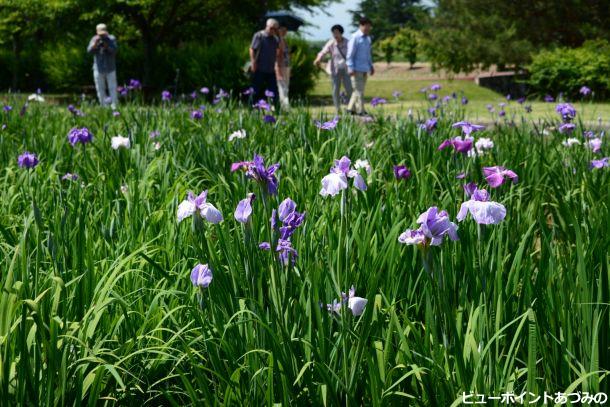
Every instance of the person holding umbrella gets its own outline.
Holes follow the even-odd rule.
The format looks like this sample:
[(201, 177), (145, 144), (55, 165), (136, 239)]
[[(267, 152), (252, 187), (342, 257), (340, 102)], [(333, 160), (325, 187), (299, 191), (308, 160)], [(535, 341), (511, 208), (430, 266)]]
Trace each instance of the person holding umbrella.
[(279, 38), (277, 36), (279, 28), (279, 24), (277, 20), (270, 18), (266, 22), (265, 29), (259, 31), (254, 34), (249, 51), (250, 57), (250, 68), (252, 76), (252, 86), (256, 95), (256, 100), (262, 99), (266, 90), (272, 91), (274, 101), (277, 100), (278, 93), (276, 71), (276, 62), (281, 65), (283, 64)]
[(343, 84), (348, 100), (351, 98), (352, 88), (349, 75), (347, 69), (346, 59), (347, 51), (347, 41), (343, 36), (344, 30), (341, 25), (334, 25), (331, 29), (333, 38), (329, 40), (318, 54), (314, 62), (315, 66), (320, 66), (321, 61), (324, 56), (330, 55), (330, 60), (327, 66), (327, 72), (331, 75), (332, 83), (332, 93), (333, 101), (337, 114), (340, 114), (340, 94), (341, 82)]

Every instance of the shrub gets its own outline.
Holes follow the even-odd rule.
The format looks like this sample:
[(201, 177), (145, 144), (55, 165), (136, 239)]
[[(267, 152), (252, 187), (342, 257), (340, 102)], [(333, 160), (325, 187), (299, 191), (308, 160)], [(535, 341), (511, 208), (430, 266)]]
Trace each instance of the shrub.
[(316, 54), (316, 52), (308, 42), (297, 36), (289, 36), (287, 41), (291, 51), (291, 67), (290, 94), (291, 98), (303, 98), (314, 86), (317, 73), (316, 67), (313, 64)]
[(534, 56), (533, 60), (529, 67), (530, 77), (527, 82), (531, 93), (538, 95), (550, 94), (552, 92), (561, 92), (571, 98), (577, 97), (582, 86), (586, 85), (595, 92), (596, 98), (607, 99), (610, 95), (610, 42), (599, 40), (585, 43), (582, 47), (573, 49), (559, 48), (552, 50), (543, 51)]
[(68, 44), (59, 42), (47, 46), (41, 51), (40, 58), (41, 67), (45, 80), (49, 87), (55, 91), (75, 91), (79, 90), (81, 86), (92, 82), (92, 57), (89, 56), (86, 50), (86, 46), (80, 46), (73, 44)]

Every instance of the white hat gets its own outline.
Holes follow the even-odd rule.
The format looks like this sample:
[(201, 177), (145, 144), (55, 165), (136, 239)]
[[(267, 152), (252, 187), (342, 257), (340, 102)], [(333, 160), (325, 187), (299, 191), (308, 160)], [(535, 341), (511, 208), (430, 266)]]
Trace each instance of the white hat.
[(96, 26), (96, 31), (98, 35), (108, 34), (107, 27), (105, 24), (101, 23)]

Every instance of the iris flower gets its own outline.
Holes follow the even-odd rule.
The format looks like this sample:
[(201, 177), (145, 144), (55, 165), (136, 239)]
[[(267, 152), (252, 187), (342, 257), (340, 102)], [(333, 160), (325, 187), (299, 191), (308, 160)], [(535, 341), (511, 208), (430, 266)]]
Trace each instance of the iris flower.
[(555, 109), (557, 113), (559, 113), (562, 118), (565, 122), (568, 122), (572, 120), (576, 115), (576, 111), (574, 107), (570, 104), (568, 103), (561, 103), (557, 105)]
[(411, 177), (411, 172), (406, 166), (402, 165), (396, 165), (393, 167), (394, 173), (394, 175), (397, 180), (403, 179), (407, 179)]
[(213, 277), (212, 271), (210, 267), (206, 264), (198, 264), (192, 269), (190, 277), (192, 284), (196, 287), (203, 288), (207, 288), (211, 284)]
[(352, 286), (349, 291), (349, 294), (341, 293), (341, 301), (333, 300), (332, 304), (327, 304), (327, 308), (329, 312), (334, 312), (339, 313), (343, 305), (347, 304), (347, 306), (351, 311), (353, 316), (359, 316), (363, 313), (368, 302), (367, 298), (357, 297), (355, 294), (355, 288)]
[(432, 207), (420, 215), (416, 222), (421, 226), (415, 230), (408, 229), (398, 237), (399, 242), (406, 244), (418, 244), (437, 246), (443, 242), (445, 235), (454, 241), (459, 240), (457, 233), (458, 227), (450, 220), (447, 212), (443, 210), (439, 211), (437, 207)]
[(241, 169), (246, 171), (246, 176), (266, 186), (269, 194), (273, 195), (277, 194), (278, 185), (278, 181), (275, 175), (276, 170), (280, 167), (279, 162), (268, 167), (265, 167), (263, 157), (255, 153), (253, 161), (248, 162), (248, 161), (232, 163), (231, 172)]
[(597, 160), (592, 160), (590, 164), (591, 169), (599, 169), (610, 166), (610, 157), (604, 157), (604, 158)]
[(348, 157), (344, 156), (340, 160), (335, 160), (335, 164), (331, 169), (329, 174), (322, 179), (322, 188), (319, 194), (324, 197), (337, 195), (342, 190), (347, 189), (348, 185), (348, 178), (354, 178), (353, 184), (355, 188), (364, 191), (368, 188), (363, 177), (356, 169), (351, 169), (351, 161)]
[(234, 216), (237, 221), (241, 223), (246, 223), (249, 221), (252, 214), (252, 203), (255, 198), (255, 194), (249, 193), (245, 199), (241, 200), (238, 204), (234, 213)]
[(25, 151), (25, 152), (18, 156), (18, 166), (22, 168), (33, 168), (37, 166), (39, 162), (39, 160), (36, 154)]
[(125, 137), (123, 137), (119, 135), (111, 138), (111, 147), (116, 150), (120, 148), (124, 148), (129, 149), (130, 147), (130, 142), (129, 138)]
[(218, 209), (211, 204), (207, 202), (207, 190), (196, 196), (190, 191), (188, 191), (187, 198), (179, 204), (177, 212), (177, 219), (180, 223), (182, 220), (195, 214), (199, 214), (201, 218), (205, 219), (211, 223), (216, 224), (220, 223), (223, 219), (222, 215)]
[(324, 130), (330, 130), (335, 129), (338, 123), (340, 117), (336, 116), (330, 121), (322, 122), (316, 120), (315, 122), (315, 126), (319, 129)]
[(386, 104), (387, 102), (387, 100), (383, 98), (377, 97), (373, 97), (370, 103), (372, 107), (375, 107), (379, 105)]
[(68, 140), (72, 146), (76, 145), (77, 143), (86, 144), (93, 140), (93, 134), (85, 127), (81, 128), (73, 127), (69, 132), (67, 136)]
[(236, 139), (242, 139), (246, 138), (247, 134), (245, 130), (241, 129), (243, 130), (238, 130), (229, 135), (228, 140), (230, 142)]
[(506, 178), (510, 179), (515, 185), (518, 181), (518, 177), (516, 173), (511, 170), (505, 168), (501, 166), (495, 166), (491, 167), (484, 167), (483, 171), (485, 178), (488, 183), (492, 188), (496, 188), (500, 186), (504, 183)]
[(455, 150), (453, 151), (465, 154), (472, 149), (473, 143), (474, 138), (467, 136), (462, 139), (461, 135), (451, 139), (446, 139), (439, 145), (438, 150), (442, 150), (448, 147), (451, 147)]
[(452, 125), (453, 128), (461, 128), (463, 134), (468, 137), (469, 136), (473, 133), (476, 132), (480, 131), (485, 129), (485, 126), (473, 124), (469, 122), (465, 121), (459, 121), (461, 122), (457, 122)]
[(468, 184), (465, 187), (466, 194), (470, 196), (470, 200), (463, 202), (457, 215), (456, 219), (461, 222), (470, 213), (475, 221), (479, 224), (484, 224), (484, 225), (500, 223), (506, 216), (506, 209), (502, 204), (495, 202), (489, 200), (489, 195), (487, 191), (483, 189), (478, 189), (475, 184), (473, 191), (470, 186), (472, 185)]

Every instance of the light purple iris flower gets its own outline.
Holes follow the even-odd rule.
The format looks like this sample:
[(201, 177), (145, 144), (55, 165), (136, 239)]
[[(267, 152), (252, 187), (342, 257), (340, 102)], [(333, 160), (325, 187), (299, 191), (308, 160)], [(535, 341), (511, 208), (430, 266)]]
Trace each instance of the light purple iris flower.
[(296, 212), (296, 203), (289, 198), (286, 198), (279, 206), (277, 211), (274, 211), (272, 217), (272, 228), (275, 229), (276, 225), (275, 216), (282, 222), (282, 226), (279, 228), (280, 234), (280, 238), (288, 241), (294, 232), (304, 221), (305, 217), (305, 213)]
[(188, 191), (187, 198), (179, 204), (177, 212), (177, 219), (180, 223), (182, 220), (195, 214), (199, 214), (201, 218), (205, 219), (211, 223), (216, 224), (222, 222), (223, 218), (219, 210), (207, 201), (207, 190), (201, 193), (200, 195), (196, 196), (190, 191)]
[(372, 107), (375, 107), (379, 105), (386, 104), (387, 102), (387, 100), (383, 98), (379, 97), (373, 97), (370, 103)]
[(71, 173), (67, 172), (69, 173), (64, 174), (61, 178), (62, 181), (67, 180), (71, 181), (75, 181), (78, 180), (79, 176), (77, 174)]
[(606, 167), (610, 167), (610, 157), (604, 157), (604, 158), (597, 160), (592, 160), (590, 164), (590, 168), (593, 169), (600, 169)]
[(282, 239), (281, 238), (278, 240), (278, 244), (276, 248), (276, 252), (279, 252), (279, 259), (281, 263), (285, 266), (289, 265), (291, 259), (293, 264), (295, 263), (298, 256), (298, 252), (294, 249), (290, 240)]
[(348, 186), (347, 178), (353, 178), (353, 184), (355, 188), (364, 191), (368, 188), (364, 179), (357, 169), (351, 169), (351, 161), (347, 156), (343, 156), (340, 160), (335, 160), (335, 164), (331, 169), (329, 174), (322, 179), (322, 188), (319, 194), (324, 197), (337, 195), (342, 190), (346, 189)]
[(264, 94), (265, 96), (265, 97), (269, 98), (273, 98), (275, 95), (273, 91), (269, 90), (265, 90)]
[(210, 267), (206, 264), (198, 264), (192, 269), (190, 277), (193, 286), (201, 288), (207, 288), (211, 284), (213, 277), (212, 271)]
[(413, 230), (408, 229), (399, 236), (398, 241), (405, 244), (420, 244), (437, 246), (441, 244), (446, 235), (453, 241), (459, 240), (457, 233), (458, 228), (454, 223), (450, 221), (446, 211), (439, 211), (437, 207), (432, 207), (420, 215), (416, 222), (420, 225), (419, 229)]
[(461, 122), (457, 122), (452, 125), (453, 128), (461, 128), (462, 132), (465, 136), (470, 136), (472, 133), (480, 131), (485, 129), (485, 126), (480, 125), (476, 125), (466, 121), (459, 121)]
[(271, 249), (271, 246), (269, 242), (261, 242), (259, 245), (259, 249), (267, 251)]
[(472, 183), (466, 185), (464, 188), (466, 192), (471, 198), (470, 200), (463, 202), (457, 215), (456, 218), (460, 223), (470, 213), (475, 221), (479, 224), (484, 224), (484, 225), (500, 223), (506, 216), (506, 209), (502, 204), (495, 202), (489, 200), (489, 195), (487, 191), (483, 189), (479, 189)]
[(142, 88), (142, 85), (140, 81), (136, 79), (130, 79), (129, 81), (128, 88), (131, 90), (138, 90)]
[(548, 103), (551, 103), (555, 101), (555, 98), (552, 96), (547, 94), (544, 98), (544, 101)]
[(255, 108), (257, 108), (261, 110), (267, 111), (271, 111), (271, 107), (269, 103), (266, 100), (262, 99), (252, 106)]
[(600, 151), (601, 149), (602, 143), (602, 139), (600, 138), (592, 138), (587, 141), (586, 145), (590, 148), (593, 153), (596, 153)]
[(506, 178), (510, 179), (515, 185), (518, 181), (518, 177), (516, 173), (511, 170), (505, 168), (501, 166), (495, 166), (491, 167), (484, 167), (483, 171), (485, 178), (488, 183), (492, 188), (496, 188), (500, 186), (504, 183)]
[(402, 165), (396, 165), (393, 167), (394, 173), (394, 175), (397, 180), (403, 179), (407, 179), (411, 177), (411, 172), (406, 166)]
[(557, 113), (559, 113), (563, 120), (563, 121), (568, 122), (572, 120), (576, 115), (576, 111), (574, 107), (570, 104), (568, 103), (561, 103), (557, 105), (555, 109)]
[(559, 129), (558, 129), (561, 134), (571, 134), (574, 130), (576, 127), (577, 126), (573, 123), (568, 122), (560, 124)]
[(592, 91), (591, 90), (590, 88), (586, 86), (582, 86), (579, 91), (580, 94), (584, 96), (586, 96), (590, 95)]
[(39, 162), (39, 160), (36, 154), (26, 151), (25, 152), (18, 156), (18, 163), (19, 167), (31, 169), (37, 166)]
[(75, 116), (80, 116), (78, 117), (84, 116), (84, 113), (73, 105), (71, 104), (66, 108)]
[(170, 92), (166, 90), (163, 90), (161, 94), (162, 101), (170, 101), (172, 97), (172, 96)]
[(200, 93), (205, 94), (209, 94), (210, 91), (208, 87), (203, 87), (200, 89)]
[(90, 143), (93, 139), (93, 134), (85, 127), (79, 128), (73, 127), (69, 132), (67, 136), (68, 140), (72, 146), (76, 145), (78, 143), (85, 144)]
[(241, 93), (244, 95), (249, 95), (254, 94), (254, 88), (252, 87), (250, 87), (248, 88)]
[(437, 91), (441, 90), (441, 85), (437, 83), (430, 85), (430, 90), (433, 91)]
[(458, 136), (452, 139), (446, 139), (439, 145), (438, 150), (442, 150), (449, 147), (453, 148), (455, 152), (460, 153), (466, 154), (473, 147), (473, 143), (474, 137), (465, 136), (463, 140), (461, 136)]
[(272, 195), (277, 194), (278, 182), (275, 173), (280, 166), (279, 162), (266, 168), (264, 165), (264, 159), (262, 156), (255, 154), (253, 161), (246, 161), (233, 163), (231, 167), (231, 173), (241, 169), (246, 171), (246, 176), (262, 184), (266, 185), (268, 193)]
[(315, 122), (315, 126), (319, 129), (324, 130), (330, 130), (335, 129), (338, 123), (340, 117), (336, 116), (330, 121), (322, 122), (316, 120)]
[(434, 93), (430, 93), (428, 96), (428, 99), (432, 101), (436, 100), (438, 99), (438, 95)]
[(467, 97), (463, 96), (461, 100), (461, 104), (463, 105), (467, 105), (468, 104), (468, 100)]
[(249, 193), (245, 199), (241, 200), (238, 204), (234, 213), (234, 216), (237, 221), (241, 223), (246, 223), (249, 221), (252, 214), (252, 203), (255, 199), (255, 194)]

